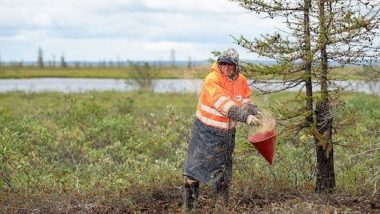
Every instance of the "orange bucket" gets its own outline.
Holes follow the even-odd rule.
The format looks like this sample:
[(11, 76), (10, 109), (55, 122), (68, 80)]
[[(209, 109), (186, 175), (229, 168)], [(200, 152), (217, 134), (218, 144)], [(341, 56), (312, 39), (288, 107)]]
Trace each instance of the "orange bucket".
[(249, 136), (248, 139), (251, 143), (259, 152), (268, 162), (271, 166), (272, 164), (275, 147), (276, 141), (275, 143), (276, 136), (277, 134), (275, 130), (272, 130), (264, 132), (258, 133), (254, 135)]

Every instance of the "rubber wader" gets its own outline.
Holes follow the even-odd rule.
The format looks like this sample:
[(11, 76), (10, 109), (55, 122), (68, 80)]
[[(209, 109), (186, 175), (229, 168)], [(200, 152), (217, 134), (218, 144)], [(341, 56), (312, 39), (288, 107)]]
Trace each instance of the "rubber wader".
[(191, 211), (196, 205), (197, 199), (198, 201), (199, 191), (199, 182), (198, 180), (186, 177), (185, 176), (184, 183), (184, 206), (185, 212), (191, 212)]

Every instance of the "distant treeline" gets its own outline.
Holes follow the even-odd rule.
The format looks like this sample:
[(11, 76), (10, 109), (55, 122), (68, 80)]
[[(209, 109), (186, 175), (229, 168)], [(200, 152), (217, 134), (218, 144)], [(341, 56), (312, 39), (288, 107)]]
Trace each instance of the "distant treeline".
[[(158, 68), (163, 67), (169, 67), (176, 66), (185, 67), (203, 66), (210, 65), (210, 60), (198, 60), (190, 61), (182, 60), (176, 61), (173, 65), (173, 62), (168, 60), (166, 61), (133, 61), (129, 60), (121, 61), (106, 60), (102, 61), (67, 61), (61, 62), (47, 61), (42, 65), (37, 62), (29, 61), (0, 61), (0, 67), (32, 67), (63, 68), (67, 67), (78, 68), (98, 67), (101, 68), (118, 68), (127, 67), (133, 65), (141, 65), (148, 64), (149, 66)], [(243, 61), (256, 64), (271, 65), (276, 64), (276, 62), (272, 60), (245, 60)], [(376, 66), (380, 66), (380, 60), (379, 62), (375, 62), (370, 65)]]
[[(1, 56), (0, 57), (0, 67), (21, 67), (60, 68), (70, 67), (73, 68), (117, 68), (128, 67), (132, 65), (148, 65), (155, 68), (174, 67), (178, 66), (191, 68), (197, 66), (205, 66), (210, 65), (213, 59), (203, 60), (191, 60), (191, 57), (187, 60), (159, 60), (155, 61), (153, 60), (149, 61), (139, 60), (140, 61), (132, 60), (123, 60), (119, 59), (115, 60), (84, 61), (66, 61), (63, 54), (58, 61), (54, 58), (51, 60), (45, 60), (42, 56), (42, 52), (40, 49), (37, 61), (26, 61), (22, 60), (18, 61), (2, 61)], [(258, 59), (252, 60), (242, 59), (243, 62), (265, 65), (273, 65), (278, 63), (275, 60), (267, 59)], [(370, 66), (380, 66), (380, 60), (369, 65)], [(332, 61), (331, 65), (336, 65)]]

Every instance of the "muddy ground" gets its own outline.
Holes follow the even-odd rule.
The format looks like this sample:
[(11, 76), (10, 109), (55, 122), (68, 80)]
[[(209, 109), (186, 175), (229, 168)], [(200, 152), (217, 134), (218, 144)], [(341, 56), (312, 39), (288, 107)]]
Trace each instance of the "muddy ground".
[[(79, 192), (48, 192), (36, 194), (28, 194), (18, 193), (11, 191), (2, 191), (0, 197), (1, 213), (107, 213), (182, 213), (182, 195), (180, 189), (167, 191), (155, 190), (150, 192), (146, 191), (129, 193), (121, 191), (117, 192), (88, 193), (84, 194)], [(202, 191), (197, 208), (194, 213), (380, 213), (380, 198), (379, 194), (373, 195), (374, 194), (352, 196), (340, 194), (318, 194), (312, 193), (290, 192), (263, 194), (233, 194), (228, 207), (224, 208), (215, 203), (215, 199), (211, 191), (207, 189)]]

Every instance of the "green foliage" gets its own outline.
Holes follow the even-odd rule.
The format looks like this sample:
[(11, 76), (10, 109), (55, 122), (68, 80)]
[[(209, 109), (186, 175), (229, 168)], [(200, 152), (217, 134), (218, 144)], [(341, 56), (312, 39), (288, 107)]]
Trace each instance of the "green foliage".
[[(196, 96), (188, 94), (158, 94), (147, 92), (120, 93), (116, 92), (95, 92), (80, 94), (58, 94), (54, 93), (28, 94), (12, 92), (0, 95), (0, 193), (10, 190), (24, 194), (42, 194), (47, 191), (54, 191), (60, 194), (69, 191), (75, 191), (86, 193), (106, 191), (124, 191), (130, 203), (134, 203), (133, 195), (163, 194), (162, 190), (175, 189), (180, 185), (182, 176), (182, 167), (196, 104)], [(315, 170), (314, 143), (310, 133), (301, 132), (297, 140), (289, 141), (288, 131), (279, 126), (274, 165), (270, 167), (246, 140), (247, 128), (243, 125), (238, 128), (236, 150), (234, 157), (234, 187), (233, 196), (242, 194), (248, 196), (254, 192), (263, 193), (295, 189), (302, 191), (314, 191)], [(345, 147), (335, 146), (336, 167), (338, 190), (346, 194), (365, 193), (372, 194), (379, 182), (378, 152), (379, 148), (379, 101), (377, 97), (360, 94), (343, 96), (348, 110), (335, 112), (336, 117), (345, 117), (348, 111), (354, 111), (357, 115), (355, 123), (334, 136), (334, 140)], [(267, 95), (252, 98), (263, 109), (269, 109), (276, 101), (280, 104), (293, 96), (290, 92), (277, 95)], [(352, 144), (359, 145), (351, 148)]]
[(364, 79), (372, 81), (375, 80), (379, 80), (380, 78), (380, 66), (376, 66), (371, 64), (367, 66), (363, 66), (362, 72), (358, 72), (358, 75), (363, 77)]
[[(7, 187), (22, 190), (42, 191), (47, 188), (55, 188), (59, 190), (76, 189), (80, 190), (91, 189), (100, 183), (103, 187), (112, 188), (139, 183), (151, 178), (142, 175), (153, 175), (151, 170), (157, 172), (164, 167), (178, 170), (174, 173), (178, 178), (184, 155), (185, 139), (167, 126), (166, 117), (158, 118), (154, 115), (162, 115), (161, 110), (147, 107), (141, 112), (135, 111), (133, 106), (136, 99), (140, 99), (147, 94), (141, 94), (137, 93), (127, 97), (113, 94), (111, 100), (106, 92), (98, 97), (97, 93), (70, 95), (61, 94), (56, 97), (48, 95), (39, 94), (27, 95), (18, 93), (13, 95), (14, 99), (21, 100), (22, 105), (13, 110), (23, 112), (17, 119), (12, 116), (13, 111), (6, 107), (8, 103), (0, 107), (1, 135), (2, 172), (11, 186), (7, 186), (4, 179), (0, 181), (3, 188)], [(45, 108), (46, 103), (50, 104), (50, 108)], [(151, 111), (147, 116), (145, 111)], [(41, 104), (40, 99), (45, 99)], [(161, 99), (157, 95), (155, 99)], [(104, 102), (105, 99), (111, 103)]]
[(272, 79), (276, 77), (279, 77), (282, 72), (289, 69), (289, 65), (276, 64), (272, 65), (265, 65), (250, 63), (246, 62), (241, 68), (242, 73), (247, 76), (252, 77), (263, 79)]
[(217, 58), (221, 55), (222, 52), (220, 51), (215, 50), (211, 52), (212, 56), (213, 57), (209, 57), (208, 62), (213, 63), (215, 62)]
[(146, 62), (141, 65), (137, 63), (129, 62), (131, 69), (129, 76), (131, 79), (126, 80), (127, 83), (136, 83), (139, 89), (142, 90), (153, 90), (153, 86), (152, 79), (156, 78), (158, 75), (157, 71), (155, 70)]

